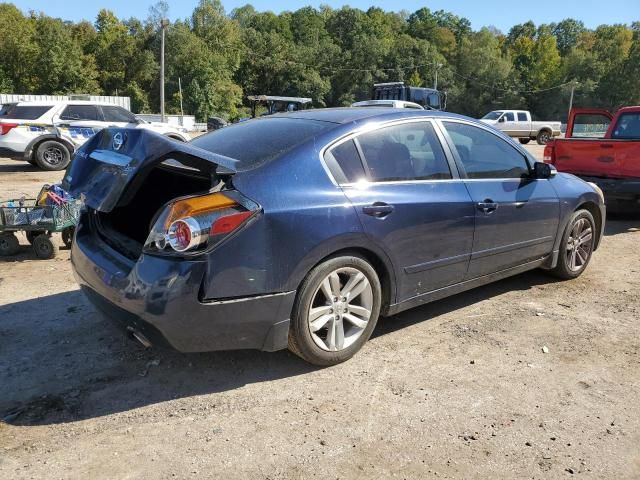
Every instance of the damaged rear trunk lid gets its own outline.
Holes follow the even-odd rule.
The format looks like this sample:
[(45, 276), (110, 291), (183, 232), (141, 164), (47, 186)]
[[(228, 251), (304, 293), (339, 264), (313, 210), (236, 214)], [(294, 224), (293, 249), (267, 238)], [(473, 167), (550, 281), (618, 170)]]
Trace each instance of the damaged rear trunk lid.
[(77, 151), (62, 182), (62, 187), (74, 197), (82, 200), (87, 207), (105, 213), (113, 211), (118, 205), (128, 205), (153, 168), (164, 163), (176, 162), (184, 170), (204, 171), (211, 179), (210, 187), (214, 186), (221, 177), (232, 175), (237, 172), (237, 160), (199, 148), (187, 143), (181, 143), (150, 131), (139, 129), (124, 129), (111, 128), (102, 130), (95, 135)]

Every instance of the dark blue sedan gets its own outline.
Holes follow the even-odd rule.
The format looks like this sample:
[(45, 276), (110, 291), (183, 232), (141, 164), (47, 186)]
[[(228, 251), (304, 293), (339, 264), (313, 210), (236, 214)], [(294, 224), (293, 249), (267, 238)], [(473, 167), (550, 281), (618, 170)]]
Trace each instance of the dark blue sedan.
[(380, 315), (389, 315), (531, 269), (542, 268), (564, 279), (577, 278), (585, 269), (602, 236), (606, 209), (599, 188), (537, 161), (522, 148), (492, 128), (468, 118), (446, 113), (370, 108), (312, 110), (257, 119), (227, 127), (183, 145), (143, 130), (109, 129), (98, 133), (78, 151), (64, 179), (65, 188), (85, 202), (71, 255), (77, 280), (92, 302), (146, 345), (166, 344), (185, 352), (233, 349), (290, 350), (313, 364), (332, 365), (352, 357), (370, 337)]

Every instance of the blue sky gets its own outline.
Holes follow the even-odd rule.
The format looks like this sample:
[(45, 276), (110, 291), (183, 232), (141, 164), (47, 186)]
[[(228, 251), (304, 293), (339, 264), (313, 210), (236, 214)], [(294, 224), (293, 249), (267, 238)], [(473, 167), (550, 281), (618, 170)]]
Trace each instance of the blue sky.
[[(582, 20), (588, 27), (592, 28), (604, 23), (629, 23), (640, 20), (640, 0), (544, 0), (540, 2), (509, 0), (426, 0), (383, 1), (365, 0), (337, 1), (333, 0), (298, 2), (287, 0), (280, 1), (256, 0), (249, 2), (245, 0), (222, 0), (226, 10), (230, 11), (235, 7), (250, 3), (258, 10), (270, 10), (276, 12), (284, 10), (294, 10), (306, 5), (318, 6), (322, 4), (327, 4), (335, 8), (345, 5), (365, 9), (373, 5), (392, 11), (403, 9), (411, 12), (425, 6), (433, 10), (443, 9), (470, 19), (474, 29), (489, 25), (494, 25), (506, 33), (511, 26), (532, 19), (536, 24), (548, 23), (570, 17)], [(149, 7), (155, 0), (105, 0), (101, 1), (73, 0), (13, 0), (14, 4), (26, 12), (30, 10), (42, 11), (48, 15), (74, 21), (85, 19), (93, 21), (100, 8), (108, 8), (120, 17), (127, 18), (132, 16), (146, 19)], [(188, 17), (198, 0), (168, 0), (171, 19)]]

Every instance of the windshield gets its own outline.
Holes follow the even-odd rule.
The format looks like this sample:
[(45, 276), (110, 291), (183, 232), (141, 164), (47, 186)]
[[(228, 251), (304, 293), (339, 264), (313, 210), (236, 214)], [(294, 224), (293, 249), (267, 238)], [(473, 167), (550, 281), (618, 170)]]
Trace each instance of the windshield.
[(503, 114), (505, 112), (501, 111), (492, 111), (485, 115), (482, 119), (494, 120), (498, 120)]
[(33, 120), (37, 119), (53, 108), (52, 106), (19, 106), (16, 104), (10, 104), (3, 107), (0, 111), (0, 118), (24, 120)]
[(274, 117), (250, 120), (222, 128), (194, 139), (191, 143), (196, 146), (214, 153), (226, 156), (237, 160), (238, 171), (252, 169), (285, 153), (309, 139), (335, 126), (333, 123), (320, 121), (289, 118)]

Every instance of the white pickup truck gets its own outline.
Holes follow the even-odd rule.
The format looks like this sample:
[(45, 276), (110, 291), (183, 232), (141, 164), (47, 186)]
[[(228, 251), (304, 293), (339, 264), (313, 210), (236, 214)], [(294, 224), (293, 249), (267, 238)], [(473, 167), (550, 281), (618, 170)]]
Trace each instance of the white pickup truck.
[(490, 112), (481, 119), (482, 122), (490, 125), (508, 135), (515, 138), (519, 138), (520, 143), (525, 144), (534, 139), (541, 145), (544, 145), (554, 138), (561, 134), (561, 122), (535, 121), (531, 121), (531, 116), (529, 111), (517, 110), (499, 110)]

